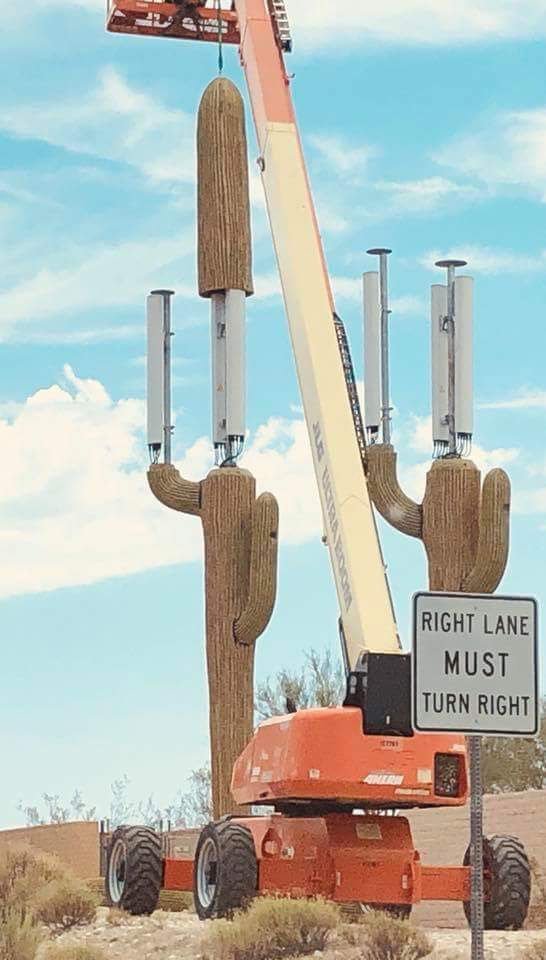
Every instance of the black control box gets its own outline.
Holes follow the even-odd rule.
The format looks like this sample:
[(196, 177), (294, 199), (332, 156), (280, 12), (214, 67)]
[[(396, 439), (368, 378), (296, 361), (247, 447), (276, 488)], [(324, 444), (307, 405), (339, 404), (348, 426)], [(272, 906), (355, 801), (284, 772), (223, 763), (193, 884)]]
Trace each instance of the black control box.
[(359, 707), (363, 711), (364, 733), (371, 735), (413, 736), (411, 721), (411, 658), (409, 654), (391, 654), (363, 653), (354, 670), (349, 673), (347, 683), (347, 693), (343, 706)]

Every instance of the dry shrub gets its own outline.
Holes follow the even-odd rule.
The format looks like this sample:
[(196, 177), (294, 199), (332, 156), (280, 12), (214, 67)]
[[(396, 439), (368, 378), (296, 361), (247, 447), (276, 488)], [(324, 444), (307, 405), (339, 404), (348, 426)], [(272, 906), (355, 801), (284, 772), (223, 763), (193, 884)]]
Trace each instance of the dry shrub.
[(401, 920), (390, 916), (385, 913), (375, 911), (364, 915), (360, 925), (361, 939), (365, 949), (364, 960), (418, 960), (429, 955), (432, 951), (433, 945), (424, 933), (414, 927), (406, 920)]
[(195, 912), (194, 900), (192, 892), (161, 890), (157, 908), (162, 911), (171, 912)]
[(540, 940), (530, 944), (522, 954), (522, 960), (546, 960), (546, 940)]
[(105, 886), (105, 881), (104, 876), (92, 879), (86, 879), (86, 884), (96, 895), (100, 905), (107, 906), (107, 900)]
[(66, 875), (66, 870), (58, 860), (35, 849), (28, 845), (4, 846), (0, 850), (0, 909), (10, 906), (21, 908), (28, 906), (37, 892), (45, 885)]
[(203, 955), (206, 960), (274, 960), (312, 953), (323, 950), (331, 933), (339, 927), (339, 913), (333, 904), (318, 900), (303, 900), (272, 898), (260, 898), (253, 901), (247, 912), (238, 914), (233, 921), (221, 920), (215, 921), (204, 944)]
[(112, 926), (120, 926), (126, 924), (128, 920), (128, 914), (120, 908), (115, 907), (111, 907), (108, 912), (106, 919), (107, 923)]
[(55, 934), (60, 933), (73, 927), (89, 924), (95, 919), (98, 903), (96, 895), (84, 882), (71, 877), (66, 877), (51, 882), (40, 890), (33, 903), (33, 907), (36, 918), (47, 926)]
[(44, 960), (106, 960), (106, 955), (100, 948), (91, 946), (81, 945), (63, 945), (55, 943), (49, 945), (44, 955)]
[(38, 946), (41, 940), (41, 934), (32, 916), (15, 907), (5, 908), (3, 903), (0, 909), (0, 960), (34, 960)]

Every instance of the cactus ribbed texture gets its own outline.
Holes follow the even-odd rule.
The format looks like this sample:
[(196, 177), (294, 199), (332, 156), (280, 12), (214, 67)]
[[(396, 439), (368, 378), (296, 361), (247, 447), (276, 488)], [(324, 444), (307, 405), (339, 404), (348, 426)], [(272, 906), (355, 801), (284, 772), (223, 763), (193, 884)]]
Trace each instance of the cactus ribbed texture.
[(495, 591), (500, 582), (507, 564), (509, 548), (510, 480), (502, 469), (494, 469), (485, 478), (482, 491), (478, 547), (474, 566), (464, 582), (462, 589), (466, 592), (474, 593), (478, 592), (491, 593)]
[(407, 535), (418, 538), (422, 537), (422, 507), (405, 495), (398, 483), (397, 476), (397, 455), (391, 445), (372, 445), (367, 448), (368, 483), (370, 494), (375, 505), (381, 514), (394, 528)]
[(272, 614), (276, 597), (277, 583), (277, 562), (279, 514), (277, 501), (270, 493), (264, 493), (255, 502), (253, 508), (251, 546), (250, 577), (247, 603), (233, 625), (235, 642), (248, 646), (254, 643), (257, 636), (260, 636), (268, 624)]
[[(206, 638), (213, 803), (215, 820), (236, 810), (230, 791), (232, 767), (252, 736), (254, 712), (254, 644), (270, 620), (276, 595), (278, 527), (278, 505), (272, 494), (263, 494), (256, 500), (255, 481), (249, 472), (233, 467), (214, 469), (199, 484), (184, 479), (172, 465), (155, 464), (148, 472), (149, 486), (159, 501), (174, 510), (201, 517), (205, 550)], [(225, 78), (217, 78), (205, 89), (199, 109), (197, 139), (198, 193), (198, 279), (200, 296), (209, 297), (216, 291), (241, 290), (250, 295), (253, 291), (252, 277), (248, 164), (243, 99), (234, 84)]]
[(198, 279), (200, 296), (210, 297), (213, 292), (232, 289), (243, 290), (249, 295), (253, 293), (251, 254), (250, 215), (247, 147), (243, 100), (236, 86), (228, 79), (220, 77), (212, 81), (204, 92), (199, 109), (197, 135), (198, 175)]
[(201, 484), (183, 479), (178, 470), (170, 464), (152, 464), (148, 473), (148, 479), (151, 490), (160, 502), (174, 510), (194, 515), (200, 515), (201, 509)]
[(403, 493), (397, 480), (396, 455), (391, 445), (376, 445), (367, 449), (368, 483), (372, 500), (380, 513), (395, 528), (409, 535), (422, 539), (427, 553), (429, 572), (429, 590), (437, 591), (492, 593), (502, 579), (508, 559), (509, 537), (510, 483), (505, 471), (494, 469), (485, 477), (482, 491), (480, 472), (470, 460), (451, 458), (434, 461), (427, 475), (426, 491), (422, 506), (416, 504)]
[(236, 468), (213, 469), (200, 484), (184, 480), (174, 466), (158, 464), (151, 467), (148, 474), (150, 488), (160, 501), (176, 511), (200, 515), (202, 521), (205, 547), (206, 649), (209, 692), (209, 712), (214, 818), (237, 811), (230, 794), (232, 766), (252, 736), (254, 708), (254, 643), (270, 621), (276, 595), (278, 524), (278, 505), (274, 497), (267, 492), (256, 499), (254, 477), (247, 471)]

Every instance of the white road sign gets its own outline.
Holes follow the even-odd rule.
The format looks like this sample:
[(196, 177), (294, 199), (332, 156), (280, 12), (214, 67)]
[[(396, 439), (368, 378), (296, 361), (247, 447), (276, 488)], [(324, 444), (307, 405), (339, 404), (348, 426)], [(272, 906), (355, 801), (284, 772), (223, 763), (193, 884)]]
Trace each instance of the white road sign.
[(419, 593), (414, 596), (414, 618), (412, 663), (413, 683), (413, 725), (417, 732), (454, 732), (481, 735), (535, 735), (538, 730), (538, 670), (536, 601), (532, 598), (440, 593)]

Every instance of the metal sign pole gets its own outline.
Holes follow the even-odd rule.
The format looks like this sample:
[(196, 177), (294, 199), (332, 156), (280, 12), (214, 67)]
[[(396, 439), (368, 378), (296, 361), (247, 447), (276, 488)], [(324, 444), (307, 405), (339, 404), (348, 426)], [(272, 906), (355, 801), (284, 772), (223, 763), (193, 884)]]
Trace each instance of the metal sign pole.
[(481, 737), (472, 735), (469, 739), (470, 759), (471, 798), (470, 822), (471, 868), (471, 960), (484, 960), (484, 887), (483, 864), (483, 794), (481, 770)]

